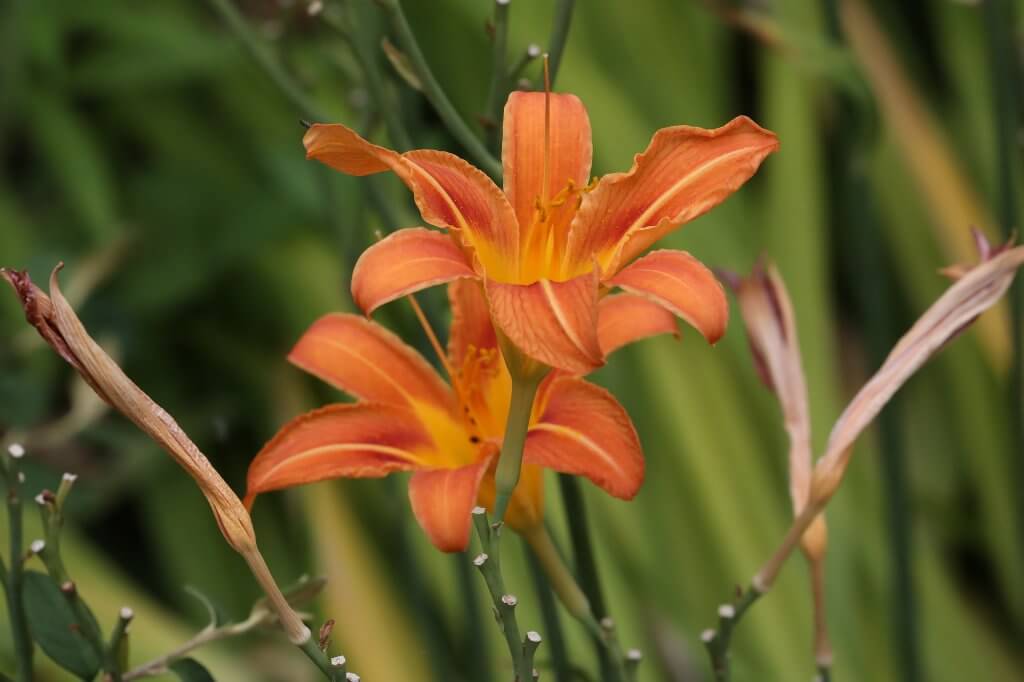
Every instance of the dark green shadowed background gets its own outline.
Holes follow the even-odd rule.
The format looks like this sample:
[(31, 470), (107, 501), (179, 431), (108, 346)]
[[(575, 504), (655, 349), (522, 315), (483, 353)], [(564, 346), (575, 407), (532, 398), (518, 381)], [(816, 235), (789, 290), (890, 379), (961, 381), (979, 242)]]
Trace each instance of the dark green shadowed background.
[[(347, 178), (303, 159), (301, 118), (344, 122), (392, 145), (383, 120), (364, 111), (374, 88), (383, 88), (417, 146), (463, 152), (422, 97), (403, 83), (377, 47), (384, 22), (375, 3), (362, 2), (349, 35), (299, 1), (154, 2), (1, 0), (0, 19), (0, 265), (29, 269), (40, 284), (59, 260), (67, 264), (61, 279), (86, 324), (144, 390), (171, 412), (239, 492), (249, 460), (287, 418), (340, 397), (284, 362), (287, 351), (307, 326), (323, 312), (351, 309), (350, 268), (375, 233), (422, 222), (395, 178)], [(555, 89), (579, 94), (591, 113), (595, 174), (625, 170), (659, 127), (682, 123), (714, 128), (743, 113), (778, 133), (782, 147), (733, 198), (664, 241), (714, 266), (746, 273), (762, 251), (777, 262), (794, 298), (811, 396), (817, 451), (843, 406), (909, 325), (947, 285), (937, 268), (968, 257), (972, 222), (996, 238), (1019, 224), (1021, 140), (1017, 106), (1024, 2), (902, 2), (776, 0), (754, 15), (726, 0), (615, 2), (578, 2)], [(1015, 400), (1011, 306), (1005, 303), (947, 349), (903, 390), (858, 448), (844, 486), (829, 507), (828, 605), (837, 680), (919, 682), (1024, 679), (1024, 472), (1019, 401)], [(647, 456), (647, 481), (634, 502), (615, 501), (584, 482), (604, 590), (624, 644), (644, 650), (641, 680), (702, 680), (708, 669), (699, 635), (770, 554), (790, 521), (784, 432), (775, 399), (757, 380), (737, 310), (725, 340), (710, 349), (694, 331), (643, 342), (618, 353), (594, 378), (615, 393), (634, 418)], [(68, 568), (108, 632), (122, 604), (135, 608), (131, 658), (136, 665), (171, 649), (205, 625), (205, 607), (182, 589), (193, 585), (239, 619), (259, 593), (240, 558), (225, 544), (202, 496), (183, 472), (120, 416), (106, 413), (26, 324), (14, 295), (0, 290), (0, 432), (27, 445), (28, 491), (56, 487), (62, 471), (79, 472), (65, 538)], [(259, 499), (254, 520), (268, 563), (283, 584), (309, 572), (330, 577), (316, 620), (336, 618), (335, 645), (367, 682), (506, 680), (507, 661), (482, 582), (468, 567), (469, 556), (444, 556), (431, 547), (412, 519), (402, 479), (321, 484)], [(406, 14), (437, 77), (475, 133), (487, 102), (492, 52), (485, 25), (493, 10), (487, 0), (405, 1)], [(811, 608), (806, 566), (796, 557), (736, 631), (734, 680), (811, 680)], [(314, 669), (281, 638), (266, 632), (203, 649), (196, 655), (221, 681), (313, 679)], [(548, 44), (554, 3), (512, 0), (509, 43), (513, 61), (532, 43)], [(518, 538), (508, 537), (506, 580), (519, 596), (523, 629), (543, 630), (537, 595)], [(281, 91), (216, 9), (225, 4), (239, 8), (266, 55), (280, 59), (303, 104)], [(408, 305), (395, 302), (376, 317), (433, 357)], [(562, 612), (569, 656), (591, 676), (597, 669), (586, 634)], [(567, 539), (558, 485), (550, 475), (548, 520), (560, 543)], [(381, 78), (368, 88), (350, 42), (368, 47)], [(448, 322), (441, 289), (419, 296), (441, 332)], [(7, 619), (0, 619), (0, 671), (13, 668)], [(38, 680), (66, 679), (38, 650)], [(29, 508), (27, 540), (39, 536), (36, 514)], [(537, 660), (551, 660), (548, 637)], [(324, 0), (327, 15), (344, 2)]]

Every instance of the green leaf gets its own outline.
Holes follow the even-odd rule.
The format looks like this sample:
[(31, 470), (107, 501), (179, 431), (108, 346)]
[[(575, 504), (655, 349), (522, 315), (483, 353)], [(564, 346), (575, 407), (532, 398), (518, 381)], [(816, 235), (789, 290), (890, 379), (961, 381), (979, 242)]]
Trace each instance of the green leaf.
[(101, 664), (100, 656), (82, 634), (84, 630), (98, 631), (98, 626), (90, 610), (83, 604), (85, 616), (92, 622), (83, 623), (78, 619), (60, 588), (50, 576), (39, 572), (27, 571), (24, 575), (23, 587), (26, 613), (33, 638), (54, 662), (84, 680), (91, 680), (96, 676)]
[(172, 663), (169, 667), (178, 677), (183, 682), (215, 682), (214, 678), (210, 672), (201, 664), (192, 658), (185, 658)]

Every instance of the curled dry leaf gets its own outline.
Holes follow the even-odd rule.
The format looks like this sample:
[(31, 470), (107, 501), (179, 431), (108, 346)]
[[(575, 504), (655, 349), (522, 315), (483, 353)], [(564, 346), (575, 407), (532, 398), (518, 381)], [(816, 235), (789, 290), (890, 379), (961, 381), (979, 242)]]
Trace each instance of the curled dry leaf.
[(993, 249), (983, 237), (978, 242), (982, 261), (972, 268), (960, 267), (955, 268), (956, 281), (918, 320), (895, 346), (881, 367), (853, 398), (834, 426), (824, 454), (815, 466), (812, 483), (812, 502), (822, 505), (834, 494), (848, 466), (854, 441), (898, 390), (919, 368), (951, 340), (961, 333), (984, 312), (996, 304), (1009, 288), (1017, 270), (1024, 262), (1024, 245), (1011, 248), (1009, 244)]
[(181, 467), (193, 478), (208, 501), (222, 533), (229, 545), (244, 557), (273, 604), (284, 628), (293, 642), (300, 643), (309, 638), (310, 632), (291, 608), (274, 581), (257, 547), (251, 519), (238, 497), (171, 416), (136, 385), (91, 337), (60, 290), (57, 275), (63, 265), (58, 265), (51, 274), (49, 295), (34, 284), (27, 272), (0, 269), (0, 273), (12, 285), (22, 304), (28, 321), (60, 356), (72, 366), (102, 399), (126, 416), (170, 454)]

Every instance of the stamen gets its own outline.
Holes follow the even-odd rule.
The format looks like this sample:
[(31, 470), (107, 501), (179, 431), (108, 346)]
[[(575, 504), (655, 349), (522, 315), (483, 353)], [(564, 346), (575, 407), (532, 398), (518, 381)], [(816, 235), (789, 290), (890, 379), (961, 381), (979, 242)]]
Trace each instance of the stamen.
[(406, 298), (408, 299), (427, 337), (450, 379), (454, 385), (456, 381), (456, 376), (448, 360), (447, 354), (443, 350), (437, 337), (432, 329), (426, 316), (413, 294), (409, 294)]
[(545, 110), (544, 133), (544, 158), (541, 199), (543, 204), (547, 204), (549, 190), (550, 170), (550, 104), (551, 86), (549, 64), (549, 55), (544, 53), (543, 60), (544, 81), (545, 93)]

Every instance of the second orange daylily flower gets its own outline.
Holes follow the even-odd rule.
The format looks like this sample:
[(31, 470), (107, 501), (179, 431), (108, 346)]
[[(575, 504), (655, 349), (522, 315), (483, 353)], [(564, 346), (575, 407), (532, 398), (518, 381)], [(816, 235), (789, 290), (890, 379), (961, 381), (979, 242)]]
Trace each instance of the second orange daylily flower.
[(500, 333), (529, 358), (580, 375), (601, 365), (604, 359), (598, 336), (598, 300), (610, 288), (617, 287), (662, 306), (689, 322), (712, 343), (724, 333), (729, 312), (723, 290), (710, 271), (686, 251), (659, 250), (637, 258), (663, 236), (719, 204), (754, 174), (764, 158), (778, 148), (777, 136), (742, 116), (715, 130), (680, 125), (659, 130), (628, 172), (610, 174), (589, 185), (592, 153), (590, 120), (581, 101), (574, 95), (516, 91), (510, 95), (504, 111), (503, 149), (504, 191), (500, 190), (485, 174), (452, 153), (421, 149), (401, 154), (370, 143), (342, 124), (312, 125), (303, 140), (308, 156), (347, 174), (362, 176), (391, 170), (410, 188), (425, 222), (449, 230), (451, 236), (423, 228), (400, 229), (364, 252), (353, 273), (353, 293), (357, 304), (368, 314), (383, 304), (427, 287), (466, 278), (482, 281), (490, 314)]
[[(409, 493), (414, 514), (433, 544), (444, 551), (462, 551), (468, 543), (473, 506), (492, 507), (495, 495), (494, 469), (509, 407), (512, 380), (502, 358), (483, 292), (475, 281), (458, 281), (448, 285), (453, 316), (445, 362), (452, 380), (449, 386), (417, 352), (381, 326), (356, 315), (328, 314), (314, 323), (289, 354), (290, 362), (359, 399), (358, 403), (330, 405), (293, 419), (258, 454), (248, 469), (247, 507), (259, 493), (332, 478), (370, 478), (410, 470)], [(543, 528), (543, 468), (584, 476), (617, 498), (632, 499), (642, 483), (644, 466), (639, 440), (625, 409), (605, 390), (578, 377), (552, 372), (542, 384), (534, 404), (524, 450), (522, 477), (511, 499), (506, 522), (524, 535)], [(601, 301), (599, 339), (604, 354), (636, 339), (675, 330), (674, 318), (656, 305), (628, 294), (619, 294)], [(629, 324), (628, 315), (643, 310), (643, 325)]]

